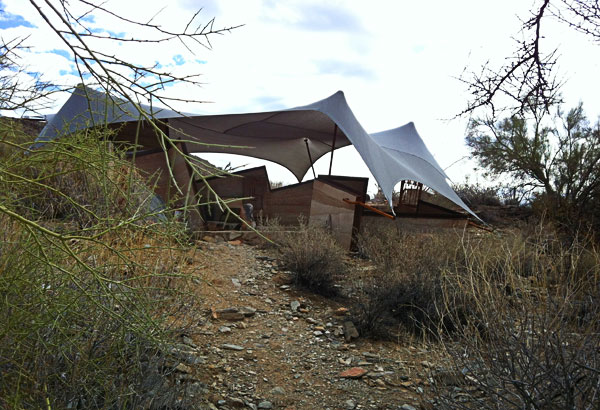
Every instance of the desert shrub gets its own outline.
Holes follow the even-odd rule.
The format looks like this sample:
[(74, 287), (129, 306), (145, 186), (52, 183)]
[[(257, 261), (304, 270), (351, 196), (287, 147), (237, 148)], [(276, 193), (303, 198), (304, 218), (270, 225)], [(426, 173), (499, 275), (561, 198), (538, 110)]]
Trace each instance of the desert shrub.
[[(427, 241), (413, 233), (407, 234), (400, 231), (371, 233), (387, 240), (380, 240), (362, 235), (362, 251), (374, 261), (376, 266), (375, 279), (358, 284), (363, 288), (362, 296), (353, 310), (363, 333), (387, 337), (393, 335), (391, 331), (401, 329), (433, 336), (448, 355), (449, 363), (442, 375), (450, 372), (453, 382), (448, 386), (433, 374), (432, 385), (437, 396), (436, 407), (449, 408), (497, 408), (534, 409), (595, 408), (600, 392), (600, 348), (600, 255), (592, 238), (579, 235), (569, 241), (551, 226), (538, 225), (523, 231), (494, 234), (439, 234), (435, 240)], [(390, 260), (385, 259), (387, 254), (395, 256)]]
[(463, 396), (464, 403), (458, 404), (453, 394), (444, 391), (441, 402), (448, 408), (472, 408), (474, 402), (481, 408), (513, 408), (566, 409), (595, 408), (600, 392), (600, 354), (598, 348), (600, 341), (597, 323), (599, 317), (597, 309), (593, 314), (596, 323), (583, 326), (574, 326), (564, 300), (556, 300), (532, 306), (526, 302), (525, 306), (499, 311), (495, 308), (495, 317), (485, 316), (493, 321), (488, 322), (484, 339), (480, 330), (465, 328), (459, 341), (449, 346), (448, 350), (453, 360), (455, 372), (466, 376), (469, 384), (477, 389), (477, 394)]
[(481, 408), (525, 408), (556, 409), (595, 408), (600, 392), (600, 339), (598, 294), (594, 295), (595, 300), (581, 300), (570, 292), (560, 294), (539, 289), (530, 289), (519, 294), (509, 296), (492, 288), (484, 292), (480, 287), (477, 309), (485, 324), (485, 330), (471, 326), (463, 327), (456, 340), (446, 345), (455, 373), (465, 377), (465, 383), (470, 384), (474, 393), (462, 397), (463, 403), (458, 404), (452, 392), (442, 391), (441, 402), (448, 408), (472, 408), (474, 403)]
[(591, 241), (585, 243), (573, 242), (567, 246), (553, 230), (537, 227), (528, 236), (520, 232), (506, 232), (498, 234), (482, 234), (475, 232), (453, 232), (423, 233), (400, 230), (391, 225), (386, 228), (363, 232), (358, 239), (359, 253), (373, 262), (376, 268), (374, 277), (356, 284), (361, 294), (355, 305), (356, 322), (363, 333), (378, 336), (384, 336), (399, 325), (412, 332), (425, 333), (437, 337), (455, 332), (471, 320), (479, 329), (485, 321), (476, 307), (477, 300), (474, 283), (487, 284), (509, 295), (520, 294), (532, 281), (541, 286), (556, 286), (576, 279), (597, 277), (598, 253), (590, 250), (593, 246)]
[(457, 327), (465, 321), (463, 317), (470, 314), (470, 300), (467, 295), (458, 292), (452, 295), (452, 303), (445, 304), (448, 293), (440, 276), (429, 273), (413, 274), (400, 274), (386, 277), (383, 281), (378, 278), (365, 281), (360, 285), (359, 296), (353, 307), (354, 320), (360, 334), (378, 338), (394, 340), (398, 338), (398, 331), (411, 333), (420, 336), (433, 337), (437, 338), (455, 331)]
[(172, 408), (178, 405), (193, 409), (193, 404), (181, 404), (183, 385), (176, 383), (172, 353), (175, 338), (186, 326), (185, 314), (193, 312), (195, 300), (190, 291), (191, 276), (180, 269), (190, 252), (182, 224), (166, 219), (155, 219), (156, 212), (144, 205), (151, 192), (116, 151), (107, 142), (107, 136), (100, 129), (60, 140), (33, 151), (2, 129), (3, 135), (0, 144), (7, 145), (0, 166), (0, 407), (17, 408)]
[[(457, 243), (461, 241), (457, 233), (445, 234), (435, 234), (403, 231), (390, 224), (387, 229), (367, 230), (359, 236), (358, 245), (360, 254), (368, 258), (375, 264), (376, 270), (373, 276), (358, 283), (359, 295), (353, 310), (357, 326), (362, 334), (386, 338), (397, 337), (393, 333), (399, 326), (403, 329), (420, 335), (424, 333), (431, 336), (438, 336), (442, 333), (452, 332), (457, 325), (452, 321), (469, 311), (469, 298), (459, 292), (452, 295), (453, 304), (445, 304), (446, 290), (444, 280), (444, 273), (448, 265), (457, 260)], [(448, 310), (452, 310), (456, 314), (450, 315)]]
[(500, 187), (485, 187), (478, 184), (472, 184), (464, 183), (453, 187), (458, 196), (467, 204), (472, 207), (476, 207), (480, 205), (500, 206), (502, 202), (501, 200)]
[(25, 147), (4, 158), (2, 173), (8, 177), (0, 181), (4, 194), (3, 200), (17, 212), (31, 219), (61, 219), (76, 224), (81, 228), (89, 227), (94, 224), (111, 224), (110, 220), (133, 218), (138, 214), (148, 218), (149, 211), (160, 211), (153, 204), (154, 195), (131, 164), (123, 159), (125, 147), (118, 149), (109, 141), (112, 131), (105, 129), (88, 129), (77, 134), (49, 142), (43, 147), (31, 150)]
[(448, 272), (449, 285), (471, 295), (473, 315), (469, 316), (452, 341), (447, 340), (446, 346), (455, 373), (464, 377), (465, 384), (471, 384), (473, 394), (462, 395), (463, 403), (458, 402), (454, 391), (443, 391), (440, 401), (448, 408), (471, 408), (474, 404), (482, 408), (594, 408), (600, 393), (600, 303), (597, 276), (600, 270), (597, 253), (591, 243), (573, 243), (567, 245), (549, 232), (538, 230), (535, 237), (526, 238), (524, 242), (529, 250), (529, 259), (525, 266), (506, 251), (512, 248), (505, 246), (507, 273), (499, 280), (495, 272), (487, 271), (486, 253), (480, 251), (470, 254), (469, 262), (460, 273), (455, 269)]
[(316, 224), (309, 224), (304, 220), (300, 218), (298, 229), (292, 232), (286, 232), (280, 235), (275, 239), (279, 246), (281, 259), (289, 270), (293, 272), (296, 283), (306, 287), (320, 294), (327, 295), (333, 295), (337, 293), (335, 285), (337, 276), (345, 272), (344, 252), (327, 229), (323, 226)]

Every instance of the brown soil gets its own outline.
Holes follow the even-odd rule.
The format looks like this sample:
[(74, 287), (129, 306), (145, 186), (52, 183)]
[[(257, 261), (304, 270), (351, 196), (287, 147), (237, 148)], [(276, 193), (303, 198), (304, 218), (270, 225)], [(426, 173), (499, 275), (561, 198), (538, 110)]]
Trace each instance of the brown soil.
[[(339, 409), (407, 409), (420, 407), (437, 354), (426, 345), (408, 336), (393, 342), (375, 341), (360, 337), (347, 343), (342, 332), (342, 326), (347, 317), (336, 315), (348, 302), (342, 298), (328, 299), (303, 290), (291, 283), (291, 275), (279, 264), (275, 250), (242, 244), (238, 241), (215, 243), (199, 241), (193, 264), (202, 277), (196, 289), (200, 299), (202, 317), (198, 324), (188, 330), (188, 344), (195, 345), (204, 362), (188, 367), (188, 378), (204, 386), (202, 398), (208, 408)], [(222, 309), (245, 307), (256, 309), (256, 313), (241, 320), (239, 313), (218, 313)], [(367, 373), (359, 378), (344, 378), (341, 373), (355, 367), (363, 368)], [(226, 344), (236, 345), (227, 349)], [(296, 302), (301, 305), (295, 310)]]

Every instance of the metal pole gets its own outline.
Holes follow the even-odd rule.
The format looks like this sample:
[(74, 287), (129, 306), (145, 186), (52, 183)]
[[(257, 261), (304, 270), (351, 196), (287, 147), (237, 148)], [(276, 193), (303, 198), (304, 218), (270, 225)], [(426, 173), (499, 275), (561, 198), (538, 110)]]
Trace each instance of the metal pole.
[(332, 165), (334, 152), (336, 141), (337, 132), (338, 128), (337, 124), (333, 124), (336, 126), (334, 126), (333, 143), (331, 149), (331, 153), (329, 169), (329, 175), (331, 175), (332, 169)]
[(306, 145), (308, 155), (311, 165), (313, 176), (314, 179), (317, 179), (313, 164), (312, 157), (310, 151), (308, 142), (308, 138), (304, 138), (304, 141)]

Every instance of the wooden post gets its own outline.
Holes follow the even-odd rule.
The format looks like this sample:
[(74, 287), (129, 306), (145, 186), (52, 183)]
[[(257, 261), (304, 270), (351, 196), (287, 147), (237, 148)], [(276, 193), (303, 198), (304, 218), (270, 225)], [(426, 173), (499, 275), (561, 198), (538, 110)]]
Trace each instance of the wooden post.
[(419, 210), (419, 204), (420, 202), (423, 185), (422, 183), (418, 183), (417, 199), (416, 208), (416, 214), (418, 214)]
[(404, 188), (405, 181), (403, 179), (401, 182), (401, 186), (399, 200), (398, 206), (402, 205), (403, 202)]

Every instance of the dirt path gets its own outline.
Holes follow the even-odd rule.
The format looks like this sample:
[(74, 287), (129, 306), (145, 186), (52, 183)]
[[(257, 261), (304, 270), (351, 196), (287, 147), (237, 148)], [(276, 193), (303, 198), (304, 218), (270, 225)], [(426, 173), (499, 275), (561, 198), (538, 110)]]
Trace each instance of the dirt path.
[(277, 263), (275, 252), (243, 244), (201, 242), (194, 260), (208, 286), (204, 283), (198, 284), (204, 315), (197, 327), (192, 329), (184, 340), (195, 352), (198, 358), (181, 367), (182, 379), (196, 381), (195, 386), (201, 386), (198, 396), (208, 400), (205, 405), (210, 408), (228, 409), (237, 408), (264, 409), (403, 409), (419, 408), (421, 394), (428, 384), (427, 379), (431, 365), (431, 353), (422, 345), (413, 341), (376, 342), (361, 338), (347, 342), (342, 331), (345, 317), (337, 314), (342, 302), (327, 299), (298, 289), (290, 282), (291, 276)]

